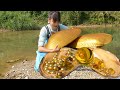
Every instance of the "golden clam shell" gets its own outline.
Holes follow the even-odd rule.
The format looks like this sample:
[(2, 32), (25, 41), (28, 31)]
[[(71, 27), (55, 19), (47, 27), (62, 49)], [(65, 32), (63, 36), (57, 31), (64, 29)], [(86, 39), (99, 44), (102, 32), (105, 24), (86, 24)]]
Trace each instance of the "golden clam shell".
[(81, 32), (80, 28), (71, 28), (67, 30), (62, 30), (54, 34), (49, 38), (48, 43), (44, 46), (49, 49), (54, 49), (56, 46), (57, 44), (59, 49), (60, 48), (61, 48), (67, 45), (77, 38), (80, 34)]
[(97, 48), (93, 50), (93, 58), (96, 58), (97, 56), (98, 60), (101, 60), (104, 64), (104, 65), (100, 67), (104, 67), (105, 70), (102, 70), (105, 72), (101, 72), (99, 69), (91, 68), (93, 69), (97, 72), (105, 76), (109, 76), (114, 77), (120, 76), (120, 64), (119, 60), (115, 55), (108, 51), (104, 50), (100, 48)]
[(93, 47), (102, 46), (111, 42), (112, 40), (112, 35), (104, 33), (98, 33), (94, 34), (86, 34), (79, 37), (72, 42), (68, 45), (69, 47), (76, 48), (89, 47)]
[[(77, 60), (76, 60), (72, 63), (67, 62), (66, 59), (67, 58), (66, 54), (68, 50), (69, 49), (71, 48), (64, 47), (66, 48), (61, 48), (59, 52), (58, 51), (58, 56), (56, 56), (56, 58), (57, 62), (55, 63), (51, 63), (47, 63), (48, 65), (46, 66), (47, 68), (47, 70), (44, 69), (46, 64), (45, 62), (48, 61), (46, 62), (51, 62), (52, 60), (55, 62), (55, 60), (53, 60), (53, 56), (54, 58), (55, 53), (50, 53), (46, 54), (46, 55), (43, 59), (40, 64), (40, 71), (41, 75), (47, 78), (62, 78), (69, 74), (71, 73), (69, 72), (71, 72), (79, 66), (80, 66)], [(50, 65), (51, 67), (51, 64), (52, 64), (52, 67), (54, 69), (50, 70), (48, 68)], [(62, 76), (61, 74), (56, 75), (58, 74), (56, 73), (61, 71), (62, 72)], [(72, 52), (71, 50), (70, 52), (75, 53), (76, 52), (75, 48)], [(53, 71), (57, 72), (54, 74), (51, 72)], [(61, 70), (61, 68), (64, 68), (66, 70)], [(58, 63), (61, 62), (62, 62), (62, 64)]]

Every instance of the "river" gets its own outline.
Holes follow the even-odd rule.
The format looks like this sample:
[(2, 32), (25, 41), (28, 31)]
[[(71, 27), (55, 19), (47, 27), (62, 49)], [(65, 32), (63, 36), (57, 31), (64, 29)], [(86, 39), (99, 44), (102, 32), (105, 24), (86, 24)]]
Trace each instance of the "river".
[(11, 66), (12, 65), (16, 62), (18, 62), (22, 60), (35, 60), (37, 47), (37, 38), (39, 34), (39, 30), (27, 30), (23, 31), (17, 31), (11, 32), (13, 31), (4, 32), (0, 32), (0, 75), (2, 75), (2, 73), (6, 72)]

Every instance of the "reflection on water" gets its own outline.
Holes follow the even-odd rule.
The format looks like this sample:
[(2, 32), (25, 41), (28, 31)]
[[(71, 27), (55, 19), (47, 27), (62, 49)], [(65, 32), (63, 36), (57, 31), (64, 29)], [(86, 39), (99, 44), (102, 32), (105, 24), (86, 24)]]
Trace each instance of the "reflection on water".
[(35, 60), (37, 47), (37, 38), (39, 34), (39, 30), (32, 30), (28, 31), (29, 30), (25, 31), (20, 31), (10, 32), (6, 32), (0, 33), (0, 73), (1, 73), (7, 70), (9, 67), (10, 66), (13, 64), (8, 62), (11, 61), (15, 62), (14, 61), (16, 62), (18, 60), (26, 60), (24, 59), (31, 60)]

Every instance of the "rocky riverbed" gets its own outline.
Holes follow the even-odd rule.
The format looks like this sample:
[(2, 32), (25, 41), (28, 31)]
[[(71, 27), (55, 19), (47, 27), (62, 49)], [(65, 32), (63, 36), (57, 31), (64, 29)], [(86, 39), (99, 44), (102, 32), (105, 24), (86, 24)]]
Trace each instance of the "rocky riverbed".
[[(15, 64), (12, 66), (11, 67), (9, 71), (5, 73), (4, 77), (2, 78), (5, 79), (47, 79), (45, 78), (41, 75), (40, 74), (40, 73), (34, 71), (34, 66), (35, 60), (24, 60), (20, 62)], [(91, 68), (83, 66), (78, 67), (76, 70), (75, 70), (72, 72), (67, 76), (61, 79), (111, 79), (107, 77), (105, 77), (92, 70)], [(117, 79), (119, 79), (118, 77)]]

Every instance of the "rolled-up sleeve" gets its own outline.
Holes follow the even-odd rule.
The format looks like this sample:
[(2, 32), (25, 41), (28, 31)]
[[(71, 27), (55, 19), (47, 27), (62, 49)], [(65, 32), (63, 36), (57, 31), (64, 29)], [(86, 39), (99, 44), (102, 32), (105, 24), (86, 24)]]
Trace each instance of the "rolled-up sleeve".
[(44, 26), (40, 31), (38, 43), (38, 46), (44, 46), (45, 42), (47, 38), (47, 34), (46, 29)]

